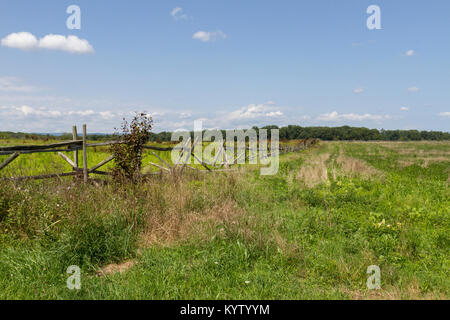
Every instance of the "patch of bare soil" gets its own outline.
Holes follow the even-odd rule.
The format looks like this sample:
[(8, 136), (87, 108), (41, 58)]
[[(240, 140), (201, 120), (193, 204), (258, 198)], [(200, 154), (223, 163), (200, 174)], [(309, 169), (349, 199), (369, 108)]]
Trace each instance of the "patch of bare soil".
[(124, 262), (117, 264), (110, 264), (104, 267), (97, 271), (97, 276), (104, 276), (113, 274), (118, 273), (122, 273), (134, 266), (135, 262), (132, 260), (128, 260)]

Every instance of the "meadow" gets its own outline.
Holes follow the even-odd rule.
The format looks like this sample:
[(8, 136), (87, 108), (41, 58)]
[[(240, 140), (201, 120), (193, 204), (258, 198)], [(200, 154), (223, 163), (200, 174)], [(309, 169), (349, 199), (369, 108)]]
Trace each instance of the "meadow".
[[(76, 178), (14, 182), (0, 179), (0, 299), (448, 299), (450, 295), (450, 142), (323, 142), (305, 151), (281, 155), (279, 173), (273, 176), (261, 176), (257, 166), (240, 166), (233, 172), (199, 173), (188, 169), (182, 175), (158, 175), (136, 184), (122, 184), (109, 181), (84, 184)], [(70, 171), (70, 166), (54, 154), (22, 155), (0, 173), (4, 175), (39, 174), (61, 170)], [(82, 270), (80, 290), (68, 290), (66, 268), (77, 264)], [(381, 290), (368, 290), (366, 268), (377, 264), (381, 270)], [(90, 166), (110, 156), (106, 148), (91, 149), (88, 158)], [(23, 141), (0, 141), (0, 145), (19, 144)], [(147, 153), (143, 160), (157, 160)]]

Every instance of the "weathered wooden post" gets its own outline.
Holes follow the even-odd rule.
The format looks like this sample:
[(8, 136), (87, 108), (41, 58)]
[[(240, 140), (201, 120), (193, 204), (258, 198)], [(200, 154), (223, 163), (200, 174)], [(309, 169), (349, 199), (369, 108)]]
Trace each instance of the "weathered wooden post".
[(88, 181), (88, 173), (87, 154), (87, 131), (86, 124), (83, 124), (83, 166), (84, 182), (87, 183)]
[(15, 159), (21, 154), (18, 152), (14, 152), (16, 153), (11, 154), (11, 156), (2, 163), (0, 163), (0, 170), (2, 170), (4, 168)]
[[(78, 150), (75, 150), (74, 153), (74, 163), (76, 167), (77, 170), (79, 167), (78, 154)], [(74, 125), (72, 130), (73, 132), (73, 140), (78, 140), (77, 131), (77, 127), (75, 126)]]

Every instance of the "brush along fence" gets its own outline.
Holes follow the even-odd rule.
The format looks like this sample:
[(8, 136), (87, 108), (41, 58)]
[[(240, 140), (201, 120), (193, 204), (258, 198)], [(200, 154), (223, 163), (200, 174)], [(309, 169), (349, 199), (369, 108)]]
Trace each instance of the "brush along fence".
[[(37, 175), (14, 177), (2, 177), (1, 179), (17, 180), (54, 178), (72, 176), (80, 176), (87, 182), (90, 174), (106, 175), (110, 175), (110, 172), (99, 170), (114, 159), (113, 155), (107, 158), (95, 165), (89, 168), (87, 164), (88, 148), (93, 148), (105, 146), (110, 146), (114, 144), (124, 144), (120, 141), (113, 141), (97, 143), (87, 143), (87, 132), (86, 125), (83, 125), (82, 139), (78, 140), (77, 127), (73, 126), (72, 134), (74, 140), (42, 145), (33, 145), (11, 146), (0, 147), (0, 155), (9, 155), (9, 157), (0, 164), (0, 171), (6, 167), (21, 155), (37, 153), (56, 153), (73, 168), (71, 172), (54, 173)], [(192, 143), (190, 137), (183, 146), (171, 147), (166, 147), (146, 145), (143, 148), (150, 151), (153, 156), (158, 159), (158, 163), (151, 161), (147, 161), (142, 165), (148, 165), (158, 169), (160, 171), (142, 174), (144, 176), (167, 173), (181, 173), (186, 169), (195, 170), (199, 172), (205, 172), (228, 171), (232, 165), (238, 164), (240, 160), (248, 161), (253, 160), (248, 147), (240, 149), (233, 147), (235, 152), (230, 155), (226, 143), (220, 146), (213, 159), (207, 160), (202, 160), (194, 153), (195, 147), (198, 143), (198, 139)], [(297, 152), (308, 148), (317, 143), (319, 139), (304, 139), (295, 144), (288, 144), (279, 146), (279, 153)], [(171, 152), (176, 149), (180, 150), (178, 160), (171, 164), (155, 152)], [(197, 168), (189, 165), (191, 159), (195, 159), (202, 169)], [(82, 159), (83, 167), (79, 166), (79, 152), (82, 152)], [(65, 153), (73, 153), (73, 159), (69, 158)], [(273, 156), (267, 153), (266, 158)]]

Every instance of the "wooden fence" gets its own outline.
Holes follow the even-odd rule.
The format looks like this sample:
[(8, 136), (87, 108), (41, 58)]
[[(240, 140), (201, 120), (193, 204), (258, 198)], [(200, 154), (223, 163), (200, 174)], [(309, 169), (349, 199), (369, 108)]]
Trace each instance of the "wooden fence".
[[(93, 147), (110, 146), (114, 144), (123, 144), (123, 142), (117, 141), (113, 141), (87, 144), (87, 132), (86, 125), (83, 125), (82, 139), (78, 140), (77, 127), (73, 126), (72, 134), (73, 140), (44, 145), (29, 145), (0, 147), (0, 155), (10, 155), (4, 162), (0, 164), (0, 171), (7, 166), (22, 154), (43, 153), (56, 153), (72, 167), (72, 171), (68, 172), (6, 178), (1, 179), (19, 180), (30, 179), (41, 179), (74, 176), (82, 176), (85, 182), (87, 182), (90, 174), (109, 175), (112, 173), (99, 170), (102, 167), (113, 160), (113, 156), (109, 157), (92, 167), (88, 169), (87, 160), (87, 152), (88, 148)], [(212, 162), (203, 161), (198, 158), (193, 151), (199, 140), (195, 140), (193, 144), (190, 138), (182, 147), (162, 147), (145, 145), (144, 149), (151, 150), (151, 152), (161, 163), (148, 162), (148, 164), (159, 169), (159, 172), (143, 174), (143, 176), (156, 174), (180, 172), (181, 174), (185, 168), (204, 172), (221, 171), (225, 171), (244, 158), (244, 161), (251, 160), (250, 153), (247, 156), (248, 147), (241, 150), (237, 150), (236, 158), (229, 159), (226, 150), (226, 143), (220, 147)], [(295, 152), (306, 149), (318, 142), (318, 139), (305, 139), (294, 145), (282, 145), (279, 149), (279, 153)], [(171, 165), (161, 157), (157, 155), (154, 151), (170, 152), (178, 148), (181, 151), (177, 162)], [(188, 163), (192, 156), (206, 170), (201, 170), (188, 165)], [(79, 167), (79, 151), (82, 152), (83, 167)], [(63, 153), (62, 152), (73, 152), (73, 160)], [(220, 156), (222, 156), (222, 161), (218, 161)]]

